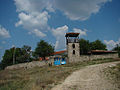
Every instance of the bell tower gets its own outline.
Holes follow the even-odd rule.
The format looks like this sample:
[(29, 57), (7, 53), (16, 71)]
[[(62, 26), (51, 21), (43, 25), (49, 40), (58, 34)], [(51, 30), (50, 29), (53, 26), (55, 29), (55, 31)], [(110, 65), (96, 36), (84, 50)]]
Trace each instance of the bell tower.
[(66, 33), (65, 37), (66, 37), (67, 53), (68, 55), (68, 61), (71, 62), (75, 62), (79, 60), (80, 58), (80, 53), (79, 40), (79, 33)]

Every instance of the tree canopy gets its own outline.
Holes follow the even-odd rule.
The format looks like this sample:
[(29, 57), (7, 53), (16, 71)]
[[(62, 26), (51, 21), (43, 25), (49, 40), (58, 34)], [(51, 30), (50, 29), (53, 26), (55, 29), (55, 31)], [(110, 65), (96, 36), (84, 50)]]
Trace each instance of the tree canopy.
[(81, 39), (79, 40), (80, 48), (80, 54), (88, 54), (88, 53), (90, 50), (90, 45), (89, 40)]
[(90, 43), (90, 49), (93, 50), (107, 50), (106, 47), (106, 45), (99, 40), (97, 40), (95, 41)]
[(18, 48), (16, 48), (14, 47), (7, 50), (5, 50), (5, 52), (3, 56), (2, 61), (0, 63), (0, 68), (3, 69), (7, 66), (20, 63), (29, 62), (33, 60), (33, 56), (39, 58), (37, 57), (41, 57), (45, 58), (46, 56), (50, 56), (54, 51), (54, 47), (43, 40), (42, 40), (39, 42), (38, 43), (34, 53), (32, 52), (31, 51), (31, 47), (26, 45), (25, 45), (21, 48), (16, 47)]
[(22, 48), (16, 48), (14, 47), (7, 50), (6, 49), (2, 59), (1, 64), (2, 65), (0, 65), (2, 69), (6, 67), (7, 66), (14, 64), (23, 63), (29, 61), (31, 61), (31, 47), (29, 46), (24, 45)]
[(106, 50), (106, 45), (99, 40), (93, 41), (94, 42), (89, 42), (89, 40), (81, 39), (79, 40), (80, 46), (80, 54), (88, 54), (89, 51), (94, 50)]
[(1, 68), (5, 68), (5, 67), (13, 64), (13, 56), (14, 48), (12, 48), (10, 49), (5, 51), (3, 58), (1, 62)]
[(113, 47), (113, 51), (117, 51), (118, 53), (119, 58), (120, 56), (120, 47), (117, 43), (117, 45), (114, 49)]
[(45, 59), (46, 56), (50, 56), (54, 51), (54, 47), (43, 40), (42, 39), (39, 43), (38, 41), (37, 47), (35, 49), (34, 56), (37, 57), (43, 57)]
[[(31, 47), (26, 45), (25, 45), (21, 48), (16, 48), (16, 52), (15, 50), (16, 54), (15, 53), (16, 56), (16, 63), (21, 63), (31, 61)], [(18, 50), (17, 51), (17, 49), (18, 49)]]

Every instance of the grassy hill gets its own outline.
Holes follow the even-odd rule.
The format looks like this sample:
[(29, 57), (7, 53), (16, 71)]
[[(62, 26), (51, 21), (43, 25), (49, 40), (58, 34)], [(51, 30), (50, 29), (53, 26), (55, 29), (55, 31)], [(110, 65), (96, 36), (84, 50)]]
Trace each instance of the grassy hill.
[(4, 70), (0, 71), (0, 90), (41, 90), (45, 89), (49, 90), (54, 86), (60, 83), (69, 75), (74, 71), (84, 67), (88, 65), (98, 64), (103, 63), (116, 61), (118, 60), (112, 59), (106, 59), (102, 60), (99, 60), (87, 61), (75, 63), (67, 64), (68, 65), (54, 66), (50, 66), (52, 67), (47, 66), (41, 67), (37, 67), (30, 69), (26, 69), (10, 70)]

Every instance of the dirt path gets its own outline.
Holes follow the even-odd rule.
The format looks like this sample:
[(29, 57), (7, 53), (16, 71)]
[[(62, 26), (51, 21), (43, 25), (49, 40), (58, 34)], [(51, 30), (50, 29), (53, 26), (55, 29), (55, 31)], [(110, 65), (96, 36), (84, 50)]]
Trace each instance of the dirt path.
[(116, 65), (118, 63), (120, 63), (120, 62), (111, 62), (113, 63), (109, 63), (94, 65), (88, 66), (84, 68), (74, 72), (69, 76), (68, 76), (62, 84), (56, 86), (51, 90), (118, 90), (116, 86), (111, 83), (111, 82), (107, 80), (103, 74), (104, 73), (101, 73), (104, 68), (110, 67)]

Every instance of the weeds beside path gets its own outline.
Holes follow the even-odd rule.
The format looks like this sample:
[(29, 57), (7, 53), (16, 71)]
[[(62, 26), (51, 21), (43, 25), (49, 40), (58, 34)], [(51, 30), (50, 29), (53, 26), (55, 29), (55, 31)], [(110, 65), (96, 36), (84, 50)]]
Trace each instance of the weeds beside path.
[(109, 78), (107, 78), (110, 82), (111, 80), (113, 84), (117, 86), (118, 86), (119, 90), (120, 90), (120, 63), (116, 64), (118, 65), (111, 67), (106, 68), (108, 69), (104, 69), (104, 71), (105, 75)]
[(68, 65), (55, 66), (47, 67), (49, 66), (41, 67), (36, 67), (31, 69), (27, 69), (11, 70), (4, 70), (0, 71), (0, 90), (44, 90), (42, 89), (46, 90), (50, 90), (53, 87), (63, 82), (65, 79), (67, 77), (73, 72), (80, 69), (85, 67), (86, 66), (96, 64), (111, 62), (117, 61), (119, 60), (109, 59), (105, 59), (103, 60), (99, 60), (87, 61), (75, 63), (67, 64)]
[(84, 68), (74, 72), (69, 76), (67, 77), (63, 83), (56, 86), (51, 90), (119, 90), (117, 86), (111, 83), (113, 82), (109, 81), (108, 81), (103, 73), (103, 71), (105, 68), (115, 66), (116, 64), (120, 63), (120, 60), (119, 62), (115, 62), (100, 64), (88, 66)]

